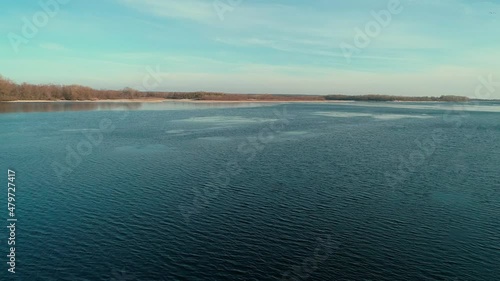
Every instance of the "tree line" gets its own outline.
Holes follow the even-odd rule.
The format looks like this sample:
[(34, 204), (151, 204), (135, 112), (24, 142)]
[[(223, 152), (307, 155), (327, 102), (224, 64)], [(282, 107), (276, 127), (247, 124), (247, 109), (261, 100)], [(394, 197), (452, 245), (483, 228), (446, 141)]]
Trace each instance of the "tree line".
[(51, 84), (37, 85), (25, 83), (17, 84), (10, 80), (0, 76), (0, 101), (23, 100), (87, 100), (110, 99), (121, 99), (144, 98), (149, 96), (148, 93), (144, 93), (127, 88), (123, 90), (98, 90), (79, 85), (57, 85)]
[(413, 97), (382, 95), (329, 95), (325, 96), (309, 95), (282, 95), (260, 94), (233, 94), (210, 92), (142, 92), (128, 87), (121, 90), (97, 90), (89, 87), (78, 85), (61, 85), (47, 84), (37, 85), (25, 83), (17, 84), (10, 80), (0, 75), (0, 101), (27, 100), (93, 100), (116, 99), (142, 99), (153, 98), (178, 99), (225, 101), (314, 101), (335, 100), (344, 101), (348, 100), (357, 101), (436, 101), (459, 102), (470, 101), (467, 97), (449, 95), (437, 97)]
[(338, 100), (369, 101), (424, 101), (459, 102), (464, 102), (469, 101), (469, 98), (463, 96), (447, 95), (443, 95), (439, 97), (432, 97), (430, 96), (418, 97), (398, 96), (384, 95), (328, 95), (324, 97), (327, 100)]

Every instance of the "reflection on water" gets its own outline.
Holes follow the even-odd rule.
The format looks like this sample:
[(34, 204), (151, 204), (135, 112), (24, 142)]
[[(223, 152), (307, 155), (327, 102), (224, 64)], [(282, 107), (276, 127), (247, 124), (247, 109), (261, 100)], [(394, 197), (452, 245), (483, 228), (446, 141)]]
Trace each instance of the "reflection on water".
[[(229, 108), (254, 107), (273, 106), (280, 103), (268, 102), (193, 102), (165, 101), (163, 102), (0, 102), (0, 113), (41, 112), (74, 111), (94, 111), (98, 110), (103, 111), (128, 110), (183, 110), (206, 109)], [(362, 107), (395, 108), (413, 110), (441, 110), (464, 111), (493, 112), (500, 112), (500, 106), (499, 102), (484, 101), (479, 102), (467, 103), (441, 103), (437, 102), (427, 103), (423, 102), (415, 103), (400, 103), (386, 102), (374, 103), (364, 102), (342, 103), (323, 103), (321, 104), (332, 106), (353, 107), (351, 106)], [(343, 112), (327, 112), (328, 115), (334, 115), (338, 117), (343, 114), (351, 115), (356, 114), (366, 115), (366, 113), (352, 112), (347, 113)], [(314, 103), (307, 103), (314, 107)]]
[(163, 110), (196, 109), (223, 108), (230, 107), (253, 107), (269, 105), (273, 105), (273, 103), (260, 103), (236, 102), (232, 103), (216, 102), (202, 102), (198, 103), (186, 102), (175, 102), (168, 101), (164, 102), (148, 102), (144, 103), (140, 102), (0, 102), (0, 113), (36, 112), (78, 111), (89, 111), (100, 110), (104, 111), (117, 110)]
[(29, 112), (46, 112), (69, 111), (81, 111), (104, 110), (132, 110), (140, 108), (141, 104), (137, 103), (95, 102), (0, 102), (0, 113)]
[(350, 103), (350, 105), (364, 107), (372, 107), (395, 108), (403, 108), (411, 110), (415, 109), (430, 110), (441, 110), (464, 111), (469, 111), (492, 112), (500, 112), (500, 101), (472, 101), (470, 102), (459, 103), (449, 102), (405, 102), (401, 103), (389, 102), (358, 102)]

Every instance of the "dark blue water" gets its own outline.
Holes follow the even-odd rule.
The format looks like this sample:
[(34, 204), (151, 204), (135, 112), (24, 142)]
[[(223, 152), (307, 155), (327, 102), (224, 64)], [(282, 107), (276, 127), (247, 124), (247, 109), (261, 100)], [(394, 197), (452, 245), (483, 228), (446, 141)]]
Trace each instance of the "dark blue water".
[(500, 103), (477, 104), (397, 103), (297, 104), (188, 104), (174, 103), (77, 107), (42, 105), (1, 105), (5, 114), (0, 114), (0, 149), (1, 216), (7, 226), (7, 168), (16, 170), (16, 275), (7, 272), (8, 230), (3, 226), (1, 280), (219, 280), (497, 280), (500, 275)]

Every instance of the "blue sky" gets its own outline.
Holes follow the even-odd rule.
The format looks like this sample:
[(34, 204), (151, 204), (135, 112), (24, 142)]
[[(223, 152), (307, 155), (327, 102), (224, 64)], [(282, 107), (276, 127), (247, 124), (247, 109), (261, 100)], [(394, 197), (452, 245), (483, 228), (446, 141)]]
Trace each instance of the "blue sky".
[[(500, 81), (500, 1), (444, 0), (400, 0), (399, 12), (390, 12), (387, 6), (395, 0), (358, 0), (344, 1), (322, 0), (111, 0), (92, 1), (72, 0), (45, 0), (38, 1), (18, 0), (3, 2), (0, 11), (0, 74), (17, 82), (69, 84), (82, 84), (97, 88), (121, 89), (128, 86), (142, 90), (192, 91), (197, 90), (250, 93), (301, 94), (367, 94), (430, 95), (455, 94), (473, 97), (480, 77), (492, 76), (493, 81)], [(380, 27), (369, 37), (369, 43), (356, 50), (344, 46), (356, 46), (354, 40), (358, 29), (365, 33), (366, 26), (374, 23)], [(373, 14), (382, 11), (391, 15), (385, 27), (375, 21)], [(54, 8), (54, 1), (59, 1), (54, 13), (47, 15), (40, 3), (51, 3)], [(158, 83), (143, 84), (152, 71), (159, 72), (154, 74)], [(38, 31), (25, 35), (27, 21), (34, 25)], [(500, 99), (500, 87), (491, 96)], [(347, 60), (346, 53), (353, 51)]]

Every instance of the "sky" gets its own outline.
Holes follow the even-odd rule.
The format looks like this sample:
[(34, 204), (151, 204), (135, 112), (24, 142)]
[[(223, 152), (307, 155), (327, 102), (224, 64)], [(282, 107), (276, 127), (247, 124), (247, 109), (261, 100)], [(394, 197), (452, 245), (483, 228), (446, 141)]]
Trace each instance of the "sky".
[(211, 0), (18, 0), (2, 2), (0, 10), (0, 74), (16, 82), (66, 84), (80, 84), (99, 89), (119, 89), (130, 87), (145, 91), (212, 91), (238, 93), (304, 94), (383, 94), (413, 96), (459, 95), (476, 97), (478, 87), (487, 80), (488, 97), (500, 99), (500, 60), (500, 1), (449, 0)]

